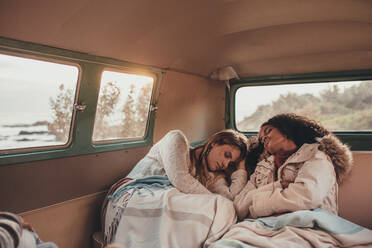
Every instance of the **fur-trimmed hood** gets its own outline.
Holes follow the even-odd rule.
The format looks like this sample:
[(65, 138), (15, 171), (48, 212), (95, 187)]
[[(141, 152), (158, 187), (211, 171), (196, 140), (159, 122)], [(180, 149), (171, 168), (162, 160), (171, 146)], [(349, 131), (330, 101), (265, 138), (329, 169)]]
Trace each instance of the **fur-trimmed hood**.
[[(352, 153), (347, 145), (342, 143), (334, 134), (330, 134), (320, 138), (316, 138), (319, 143), (318, 149), (323, 152), (329, 156), (331, 160), (335, 170), (338, 184), (341, 184), (345, 178), (349, 175), (352, 169), (353, 164), (353, 160)], [(246, 158), (246, 162), (247, 170), (250, 171), (251, 169), (256, 167), (257, 162), (271, 156), (267, 151), (261, 151), (257, 150), (259, 143), (257, 136), (253, 136), (248, 139), (248, 154)], [(256, 153), (259, 152), (259, 154)]]
[(329, 156), (333, 164), (336, 174), (338, 184), (341, 184), (346, 177), (350, 174), (353, 164), (353, 160), (352, 153), (348, 145), (344, 144), (333, 134), (329, 134), (321, 138), (317, 138), (319, 145), (318, 149), (323, 152)]

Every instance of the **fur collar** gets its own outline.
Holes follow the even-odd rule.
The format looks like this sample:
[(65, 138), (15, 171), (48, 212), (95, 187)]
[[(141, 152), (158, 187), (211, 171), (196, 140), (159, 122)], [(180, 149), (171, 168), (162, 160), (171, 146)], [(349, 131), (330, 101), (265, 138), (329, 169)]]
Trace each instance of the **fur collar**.
[(346, 177), (350, 174), (353, 164), (353, 160), (352, 153), (348, 145), (344, 144), (333, 134), (330, 134), (316, 140), (320, 143), (318, 149), (323, 152), (327, 154), (330, 158), (332, 162), (335, 169), (338, 184), (341, 184)]
[[(341, 184), (344, 180), (351, 172), (353, 165), (353, 160), (352, 153), (348, 145), (344, 144), (333, 134), (329, 134), (321, 138), (316, 138), (319, 143), (318, 149), (323, 152), (329, 156), (331, 160), (335, 170), (338, 184)], [(251, 158), (252, 154), (248, 152), (247, 160), (246, 161), (247, 165), (247, 169), (254, 168), (256, 167), (256, 162), (266, 159), (271, 156), (267, 151), (263, 151), (262, 153), (258, 155), (258, 161)], [(258, 146), (258, 138), (255, 136), (249, 138), (248, 143), (248, 151), (251, 151)], [(253, 164), (252, 161), (257, 161)]]

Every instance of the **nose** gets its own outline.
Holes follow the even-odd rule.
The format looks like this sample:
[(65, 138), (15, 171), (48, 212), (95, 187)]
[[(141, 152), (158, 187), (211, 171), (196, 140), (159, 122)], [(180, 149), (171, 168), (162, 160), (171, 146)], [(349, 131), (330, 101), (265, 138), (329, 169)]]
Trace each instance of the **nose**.
[(264, 141), (265, 136), (263, 135), (259, 135), (259, 137), (258, 138), (261, 143), (265, 142)]
[(261, 141), (264, 145), (265, 144), (267, 137), (266, 135), (263, 135), (261, 139)]
[(231, 161), (230, 159), (226, 159), (223, 163), (222, 166), (223, 164), (223, 169), (222, 167), (223, 170), (227, 169), (227, 168)]

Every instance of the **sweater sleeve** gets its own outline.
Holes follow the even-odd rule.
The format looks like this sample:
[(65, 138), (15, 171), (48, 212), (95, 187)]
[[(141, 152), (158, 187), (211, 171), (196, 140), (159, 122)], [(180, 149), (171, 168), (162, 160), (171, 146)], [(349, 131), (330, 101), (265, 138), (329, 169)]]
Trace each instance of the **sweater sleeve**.
[(234, 198), (240, 191), (243, 188), (247, 181), (247, 171), (243, 169), (238, 169), (231, 174), (231, 183), (229, 187), (224, 176), (219, 178), (211, 185), (208, 188), (211, 192), (219, 194), (231, 200), (235, 199)]
[(22, 233), (22, 229), (20, 219), (17, 215), (7, 212), (0, 212), (0, 247), (14, 248), (18, 247), (19, 244), (21, 239)]
[(255, 178), (257, 173), (257, 169), (251, 176), (250, 179), (243, 188), (240, 192), (234, 199), (234, 206), (237, 213), (239, 219), (243, 219), (247, 215), (249, 211), (249, 207), (252, 203), (251, 202), (250, 196), (248, 196), (248, 193), (255, 190), (257, 188), (254, 182), (255, 182)]
[(158, 144), (159, 154), (164, 167), (164, 169), (171, 183), (179, 190), (184, 193), (203, 194), (211, 193), (208, 189), (201, 184), (197, 179), (193, 177), (190, 173), (189, 166), (190, 168), (189, 147), (188, 142), (185, 136), (181, 131), (177, 130), (173, 130), (168, 133)]
[(290, 183), (288, 187), (284, 189), (277, 187), (272, 191), (265, 191), (256, 193), (252, 197), (252, 204), (249, 208), (250, 214), (254, 218), (271, 215), (275, 213), (281, 213), (291, 211), (314, 209), (320, 206), (324, 198), (327, 196), (336, 180), (333, 165), (325, 157), (321, 158), (314, 158), (304, 163), (297, 176), (294, 183)]

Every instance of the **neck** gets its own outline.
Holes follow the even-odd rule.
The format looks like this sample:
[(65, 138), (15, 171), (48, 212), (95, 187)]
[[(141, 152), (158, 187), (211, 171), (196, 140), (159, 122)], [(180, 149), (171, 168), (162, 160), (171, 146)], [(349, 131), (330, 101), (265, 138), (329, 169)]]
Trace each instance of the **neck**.
[(282, 150), (276, 153), (274, 161), (276, 166), (279, 167), (283, 164), (297, 149), (295, 148), (296, 149), (288, 150)]

